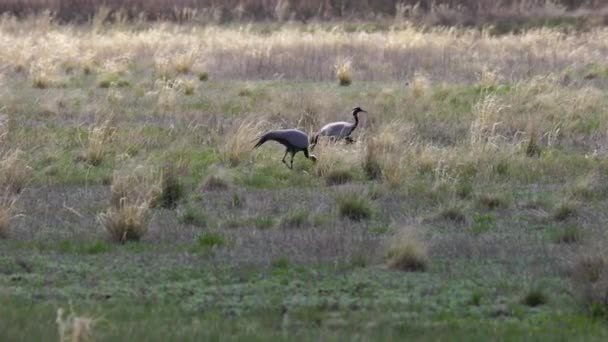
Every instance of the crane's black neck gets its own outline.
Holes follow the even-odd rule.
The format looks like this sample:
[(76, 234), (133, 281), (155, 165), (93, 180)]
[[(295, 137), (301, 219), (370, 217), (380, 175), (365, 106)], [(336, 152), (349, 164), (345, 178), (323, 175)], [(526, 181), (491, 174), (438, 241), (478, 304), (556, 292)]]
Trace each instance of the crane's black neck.
[(355, 121), (354, 120), (353, 131), (358, 125), (359, 121), (358, 116), (358, 112), (353, 112), (354, 119)]

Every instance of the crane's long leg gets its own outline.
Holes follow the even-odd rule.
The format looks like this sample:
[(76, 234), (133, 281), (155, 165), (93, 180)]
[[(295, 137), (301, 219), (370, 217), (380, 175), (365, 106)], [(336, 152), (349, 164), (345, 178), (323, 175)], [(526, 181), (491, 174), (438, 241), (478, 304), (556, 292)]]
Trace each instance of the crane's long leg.
[(288, 165), (286, 160), (285, 159), (288, 153), (289, 153), (289, 149), (286, 149), (285, 153), (283, 157), (282, 161), (289, 169), (289, 165)]
[(291, 164), (290, 169), (294, 170), (293, 169), (293, 165), (295, 153), (294, 151), (289, 152), (291, 153), (291, 162), (290, 160)]

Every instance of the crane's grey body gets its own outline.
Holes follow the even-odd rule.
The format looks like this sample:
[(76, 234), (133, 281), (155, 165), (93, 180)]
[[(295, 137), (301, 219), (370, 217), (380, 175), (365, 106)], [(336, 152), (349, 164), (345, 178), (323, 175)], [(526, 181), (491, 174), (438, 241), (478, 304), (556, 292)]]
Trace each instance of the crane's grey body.
[[(316, 157), (308, 153), (309, 139), (307, 134), (297, 129), (283, 129), (281, 130), (276, 130), (270, 131), (262, 135), (254, 147), (255, 148), (259, 147), (267, 141), (275, 141), (286, 147), (286, 151), (283, 157), (282, 161), (288, 168), (293, 169), (293, 160), (296, 153), (302, 151), (306, 157), (314, 162), (316, 161)], [(287, 164), (286, 157), (288, 153), (291, 155), (291, 159), (290, 164)]]
[(325, 136), (330, 138), (335, 141), (343, 139), (350, 143), (354, 142), (351, 135), (358, 125), (359, 121), (358, 117), (358, 113), (362, 112), (367, 113), (367, 112), (359, 107), (354, 107), (352, 113), (354, 118), (354, 122), (347, 122), (343, 121), (330, 123), (322, 127), (320, 131), (315, 134), (311, 142), (311, 151), (318, 142), (319, 137)]

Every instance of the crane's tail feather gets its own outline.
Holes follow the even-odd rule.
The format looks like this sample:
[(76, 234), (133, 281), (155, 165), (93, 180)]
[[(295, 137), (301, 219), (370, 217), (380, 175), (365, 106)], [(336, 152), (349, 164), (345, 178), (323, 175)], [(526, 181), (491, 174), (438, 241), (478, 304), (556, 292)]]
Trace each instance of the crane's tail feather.
[(253, 149), (255, 149), (259, 147), (265, 143), (268, 139), (267, 135), (266, 134), (262, 136), (261, 136), (257, 142), (254, 146)]

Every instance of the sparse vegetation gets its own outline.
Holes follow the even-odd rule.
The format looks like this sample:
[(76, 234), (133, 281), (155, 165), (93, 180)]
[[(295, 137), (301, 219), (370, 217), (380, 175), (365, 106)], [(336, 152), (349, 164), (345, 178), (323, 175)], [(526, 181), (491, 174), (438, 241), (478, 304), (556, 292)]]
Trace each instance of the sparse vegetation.
[[(0, 16), (0, 233), (10, 238), (0, 240), (0, 341), (45, 340), (57, 332), (53, 311), (71, 298), (78, 313), (90, 309), (105, 322), (95, 326), (95, 338), (106, 340), (213, 340), (220, 336), (237, 340), (353, 340), (353, 326), (360, 340), (606, 340), (608, 327), (592, 315), (606, 317), (605, 231), (608, 198), (606, 150), (608, 113), (606, 58), (608, 30), (601, 20), (589, 27), (586, 11), (569, 12), (555, 7), (531, 10), (515, 0), (516, 14), (488, 0), (469, 12), (438, 1), (431, 8), (402, 1), (380, 19), (376, 1), (355, 9), (356, 1), (341, 4), (286, 1), (215, 3), (224, 10), (182, 9), (183, 1), (172, 1), (172, 9), (154, 18), (164, 0), (120, 10), (109, 7), (71, 22), (62, 18), (86, 5), (76, 0), (49, 15), (34, 11)], [(279, 162), (285, 148), (274, 142), (250, 152), (262, 133), (272, 128), (297, 128), (311, 134), (327, 123), (353, 119), (345, 112), (356, 105), (365, 108), (351, 142), (322, 140), (315, 148), (316, 165), (298, 155), (292, 171)], [(503, 9), (486, 28), (470, 12)], [(328, 22), (323, 19), (344, 15), (358, 18), (348, 22)], [(462, 21), (462, 26), (434, 26), (449, 20)], [(134, 8), (143, 5), (152, 10), (139, 16)], [(274, 19), (262, 20), (270, 3)], [(551, 13), (551, 17), (535, 22), (538, 13)], [(248, 24), (213, 25), (242, 19)]]

